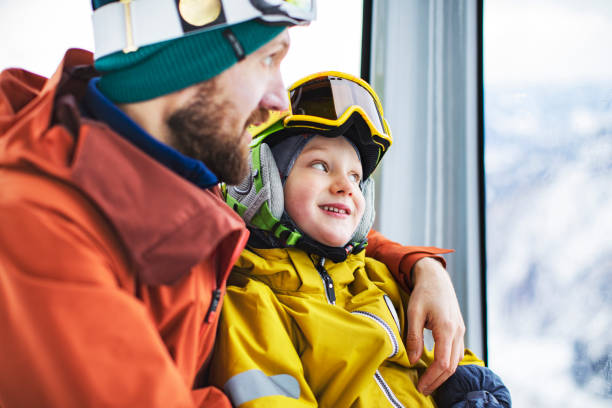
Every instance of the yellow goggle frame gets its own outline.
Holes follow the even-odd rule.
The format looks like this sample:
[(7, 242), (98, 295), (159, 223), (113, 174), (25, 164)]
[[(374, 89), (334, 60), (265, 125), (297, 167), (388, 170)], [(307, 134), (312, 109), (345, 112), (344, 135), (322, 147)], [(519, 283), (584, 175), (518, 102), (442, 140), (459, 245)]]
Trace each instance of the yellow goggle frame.
[[(293, 112), (295, 107), (293, 101), (288, 112), (284, 115), (283, 122), (285, 127), (299, 126), (319, 130), (328, 130), (332, 128), (341, 126), (344, 123), (356, 112), (360, 114), (368, 126), (373, 136), (374, 141), (384, 150), (391, 145), (393, 141), (390, 129), (383, 115), (383, 110), (381, 102), (377, 95), (367, 82), (359, 78), (346, 73), (335, 71), (327, 71), (310, 75), (294, 83), (289, 89), (288, 93), (291, 101), (292, 94), (298, 91), (301, 87), (317, 84), (322, 82), (326, 79), (339, 79), (347, 81), (345, 84), (354, 84), (354, 89), (361, 90), (365, 90), (370, 100), (373, 104), (375, 112), (367, 112), (362, 106), (367, 105), (367, 101), (355, 100), (342, 106), (343, 111), (337, 119), (326, 118), (319, 115), (305, 114), (298, 114)], [(376, 126), (372, 117), (380, 123), (380, 127)], [(334, 102), (333, 88), (330, 93), (332, 101)], [(362, 92), (360, 96), (366, 95)], [(351, 96), (355, 96), (354, 92)]]

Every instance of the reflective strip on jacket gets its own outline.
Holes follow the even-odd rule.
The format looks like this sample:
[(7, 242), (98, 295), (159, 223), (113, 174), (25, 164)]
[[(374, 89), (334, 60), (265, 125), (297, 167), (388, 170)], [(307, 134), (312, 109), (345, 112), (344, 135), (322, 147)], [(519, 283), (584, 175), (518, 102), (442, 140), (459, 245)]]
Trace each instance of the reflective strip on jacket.
[[(423, 396), (416, 389), (419, 375), (433, 362), (433, 354), (425, 349), (422, 359), (412, 366), (409, 362), (403, 339), (406, 326), (405, 306), (408, 299), (384, 265), (360, 252), (341, 263), (325, 262), (325, 269), (333, 280), (335, 304), (330, 303), (330, 296), (324, 291), (324, 281), (314, 265), (318, 259), (296, 249), (244, 250), (230, 277), (211, 369), (212, 383), (225, 390), (236, 407), (314, 407), (435, 406), (432, 398)], [(462, 363), (483, 364), (468, 349)]]

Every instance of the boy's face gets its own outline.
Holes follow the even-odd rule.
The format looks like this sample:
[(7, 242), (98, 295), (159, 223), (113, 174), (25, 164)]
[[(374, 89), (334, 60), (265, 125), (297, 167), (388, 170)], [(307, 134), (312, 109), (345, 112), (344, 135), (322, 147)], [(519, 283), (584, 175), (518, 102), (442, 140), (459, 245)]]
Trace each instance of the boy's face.
[(305, 147), (298, 157), (287, 178), (284, 189), (285, 210), (301, 230), (320, 243), (336, 247), (343, 246), (350, 240), (360, 221), (364, 212), (365, 200), (359, 185), (362, 174), (362, 164), (353, 146), (343, 137), (328, 138), (316, 135)]

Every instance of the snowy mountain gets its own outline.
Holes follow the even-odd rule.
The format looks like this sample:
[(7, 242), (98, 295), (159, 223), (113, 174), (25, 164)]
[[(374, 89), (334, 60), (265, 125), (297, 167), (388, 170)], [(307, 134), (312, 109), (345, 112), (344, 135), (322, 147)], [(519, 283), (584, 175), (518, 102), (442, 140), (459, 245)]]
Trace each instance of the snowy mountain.
[(612, 84), (571, 87), (526, 87), (521, 90), (489, 86), (485, 95), (485, 162), (486, 166), (489, 341), (490, 366), (501, 375), (510, 387), (516, 407), (609, 407), (612, 403), (612, 90)]

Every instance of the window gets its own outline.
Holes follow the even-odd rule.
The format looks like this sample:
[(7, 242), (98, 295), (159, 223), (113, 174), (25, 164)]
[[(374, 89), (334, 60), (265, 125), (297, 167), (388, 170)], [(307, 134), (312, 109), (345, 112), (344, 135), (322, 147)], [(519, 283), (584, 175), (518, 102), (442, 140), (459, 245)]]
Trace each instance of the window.
[(344, 0), (324, 1), (318, 0), (317, 5), (317, 19), (308, 26), (291, 28), (290, 33), (292, 43), (288, 54), (282, 65), (283, 77), (287, 86), (305, 76), (316, 72), (332, 70), (341, 71), (360, 77), (362, 43), (363, 0)]
[(516, 406), (547, 407), (571, 406), (608, 407), (612, 400), (612, 291), (612, 61), (612, 2), (593, 0), (573, 1), (489, 0), (484, 3), (485, 147), (489, 365), (507, 382)]

